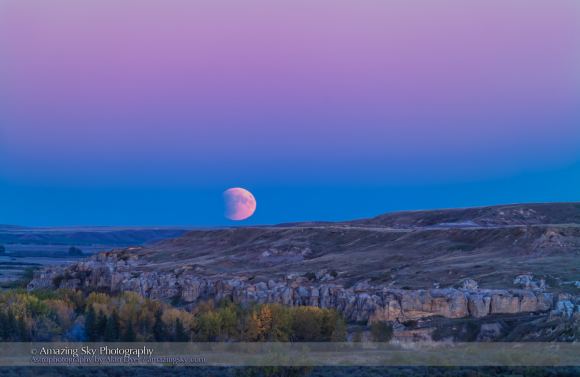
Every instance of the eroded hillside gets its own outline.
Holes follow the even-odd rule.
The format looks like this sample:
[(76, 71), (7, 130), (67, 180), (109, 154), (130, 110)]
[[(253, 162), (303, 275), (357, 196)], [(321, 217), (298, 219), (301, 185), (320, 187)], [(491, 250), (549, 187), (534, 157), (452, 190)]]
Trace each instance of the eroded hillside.
[(278, 302), (288, 305), (307, 305), (336, 308), (352, 321), (402, 321), (437, 316), (449, 318), (482, 317), (492, 315), (557, 311), (571, 317), (580, 310), (577, 300), (580, 276), (580, 207), (576, 204), (542, 204), (391, 214), (368, 220), (330, 224), (301, 223), (282, 226), (199, 230), (149, 246), (115, 250), (65, 268), (50, 268), (38, 273), (29, 285), (30, 289), (63, 287), (89, 290), (136, 291), (145, 296), (187, 305), (209, 298), (229, 298), (239, 302)]

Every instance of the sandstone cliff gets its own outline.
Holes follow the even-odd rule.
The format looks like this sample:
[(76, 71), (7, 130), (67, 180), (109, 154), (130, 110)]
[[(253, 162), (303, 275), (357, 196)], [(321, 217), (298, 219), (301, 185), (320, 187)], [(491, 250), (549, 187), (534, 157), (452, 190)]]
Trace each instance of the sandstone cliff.
[(51, 288), (70, 288), (90, 290), (102, 290), (110, 292), (135, 291), (146, 297), (188, 304), (210, 298), (218, 300), (228, 298), (240, 303), (279, 303), (292, 306), (309, 305), (335, 309), (344, 315), (347, 320), (360, 322), (387, 321), (405, 321), (439, 315), (446, 318), (481, 317), (493, 314), (532, 312), (543, 312), (556, 309), (580, 312), (576, 298), (569, 296), (560, 301), (554, 294), (538, 289), (479, 289), (470, 284), (465, 288), (411, 289), (397, 289), (361, 284), (348, 288), (332, 282), (312, 282), (303, 277), (290, 276), (283, 280), (270, 280), (266, 282), (253, 282), (246, 277), (201, 277), (191, 270), (183, 269), (170, 272), (147, 271), (137, 272), (142, 262), (135, 255), (127, 259), (126, 254), (118, 252), (101, 253), (89, 260), (66, 267), (52, 268), (37, 272), (28, 289)]
[(186, 305), (210, 298), (219, 299), (228, 297), (239, 302), (277, 302), (289, 305), (312, 305), (337, 309), (351, 321), (406, 320), (438, 316), (450, 318), (481, 317), (497, 314), (553, 311), (558, 315), (575, 316), (578, 311), (580, 256), (580, 203), (557, 203), (553, 204), (527, 204), (461, 209), (391, 213), (371, 219), (337, 223), (304, 223), (262, 227), (203, 229), (191, 231), (180, 237), (141, 247), (135, 247), (103, 253), (65, 268), (61, 267), (38, 271), (29, 289), (64, 287), (113, 291), (131, 290), (151, 298), (167, 300)]

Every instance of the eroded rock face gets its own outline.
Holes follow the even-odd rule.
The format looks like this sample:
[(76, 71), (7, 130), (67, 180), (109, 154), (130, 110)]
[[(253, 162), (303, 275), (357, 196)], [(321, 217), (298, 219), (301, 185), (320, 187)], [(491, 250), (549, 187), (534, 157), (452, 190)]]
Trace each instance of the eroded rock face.
[(483, 293), (475, 292), (468, 295), (468, 310), (471, 315), (477, 318), (484, 317), (490, 313), (491, 297), (490, 295), (486, 295)]
[(479, 287), (478, 283), (475, 280), (471, 279), (464, 279), (461, 284), (463, 289), (468, 290), (477, 290)]
[(515, 277), (513, 282), (514, 284), (526, 289), (538, 289), (542, 290), (546, 288), (546, 284), (544, 279), (536, 280), (534, 279), (533, 275), (529, 274), (523, 274)]
[(560, 293), (556, 299), (553, 309), (550, 313), (552, 317), (562, 317), (570, 319), (573, 318), (576, 320), (580, 318), (580, 297), (574, 297), (570, 294), (564, 293)]
[(306, 305), (337, 309), (350, 321), (403, 321), (439, 315), (446, 318), (483, 317), (492, 314), (548, 311), (555, 308), (556, 301), (552, 294), (538, 290), (523, 289), (511, 290), (498, 290), (478, 289), (475, 284), (467, 284), (464, 289), (451, 288), (410, 290), (375, 287), (367, 283), (358, 284), (350, 288), (324, 281), (315, 283), (304, 279), (283, 279), (278, 281), (254, 282), (245, 277), (204, 277), (189, 269), (167, 272), (147, 271), (142, 269), (137, 258), (120, 256), (114, 253), (102, 253), (88, 260), (63, 268), (48, 268), (37, 273), (28, 288), (32, 290), (42, 288), (68, 288), (92, 290), (96, 289), (113, 292), (134, 291), (146, 297), (162, 300), (176, 300), (183, 303), (194, 303), (199, 300), (211, 298), (218, 300), (228, 298), (239, 303), (278, 303), (291, 306)]

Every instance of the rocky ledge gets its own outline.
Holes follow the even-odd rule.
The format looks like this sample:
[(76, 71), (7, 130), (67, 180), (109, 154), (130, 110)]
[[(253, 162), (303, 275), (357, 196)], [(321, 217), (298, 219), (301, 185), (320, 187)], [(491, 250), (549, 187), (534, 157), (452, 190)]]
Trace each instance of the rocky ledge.
[(192, 268), (185, 267), (171, 272), (146, 271), (136, 256), (127, 257), (125, 253), (109, 252), (97, 255), (85, 261), (65, 267), (48, 268), (37, 272), (28, 286), (29, 290), (48, 288), (67, 288), (113, 292), (134, 291), (146, 297), (184, 304), (192, 304), (200, 300), (229, 298), (239, 303), (278, 303), (291, 306), (307, 305), (335, 309), (344, 315), (347, 320), (361, 322), (413, 320), (433, 316), (451, 318), (474, 317), (478, 318), (493, 314), (511, 314), (527, 312), (549, 312), (561, 315), (580, 316), (580, 298), (567, 295), (557, 295), (535, 287), (531, 289), (480, 289), (474, 281), (466, 281), (462, 288), (412, 289), (396, 289), (373, 286), (363, 282), (348, 288), (324, 279), (313, 282), (301, 277), (289, 276), (285, 279), (254, 282), (251, 278), (226, 276), (202, 276)]

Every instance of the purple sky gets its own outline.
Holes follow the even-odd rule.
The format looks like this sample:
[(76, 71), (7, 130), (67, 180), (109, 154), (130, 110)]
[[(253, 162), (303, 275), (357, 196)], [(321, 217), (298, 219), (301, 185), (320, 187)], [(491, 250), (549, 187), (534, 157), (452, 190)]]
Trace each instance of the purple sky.
[[(575, 0), (395, 1), (243, 1), (3, 0), (0, 4), (0, 193), (4, 208), (0, 222), (50, 223), (160, 223), (219, 224), (222, 211), (201, 203), (231, 186), (243, 186), (272, 199), (270, 207), (261, 205), (255, 221), (272, 222), (313, 218), (349, 218), (401, 208), (486, 204), (493, 201), (578, 200), (580, 192), (564, 186), (580, 179), (580, 70), (580, 2)], [(148, 190), (162, 190), (163, 195), (175, 196), (188, 212), (172, 217), (170, 210), (151, 209), (149, 217), (127, 215), (121, 190), (139, 195)], [(435, 184), (460, 190), (463, 184), (496, 182), (493, 197), (480, 192), (456, 202), (428, 197)], [(555, 193), (538, 190), (514, 195), (517, 178), (529, 174), (540, 182), (563, 170), (570, 169)], [(370, 203), (361, 198), (371, 189), (379, 198), (393, 196), (392, 187), (414, 187), (416, 196)], [(349, 186), (351, 206), (340, 207), (343, 200), (331, 194), (327, 202), (318, 199), (320, 190), (342, 190)], [(116, 205), (100, 217), (86, 214), (109, 200)], [(54, 206), (39, 205), (53, 189)], [(178, 204), (156, 197), (160, 208)], [(66, 190), (77, 192), (78, 201), (67, 200)], [(53, 207), (64, 211), (51, 219)]]

